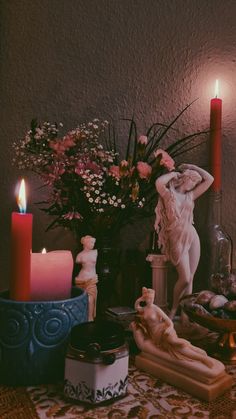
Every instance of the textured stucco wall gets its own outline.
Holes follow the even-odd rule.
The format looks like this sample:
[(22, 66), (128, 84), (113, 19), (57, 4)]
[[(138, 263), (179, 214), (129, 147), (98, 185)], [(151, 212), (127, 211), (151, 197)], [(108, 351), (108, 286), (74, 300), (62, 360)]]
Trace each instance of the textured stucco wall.
[[(186, 133), (207, 128), (209, 124), (209, 102), (216, 78), (220, 79), (223, 104), (223, 223), (236, 244), (235, 206), (236, 200), (235, 182), (236, 178), (235, 164), (236, 148), (236, 94), (236, 4), (235, 0), (41, 0), (1, 0), (0, 5), (0, 41), (1, 45), (0, 62), (0, 122), (1, 160), (0, 183), (0, 288), (7, 284), (9, 272), (9, 247), (10, 213), (15, 206), (14, 187), (20, 174), (11, 164), (12, 153), (11, 143), (25, 132), (31, 119), (36, 116), (40, 120), (62, 121), (66, 129), (76, 126), (78, 122), (95, 117), (112, 117), (116, 119), (131, 116), (134, 110), (140, 131), (156, 120), (167, 122), (190, 101), (199, 98), (178, 124), (179, 130)], [(41, 247), (58, 248), (73, 246), (70, 236), (58, 230), (50, 233), (43, 232), (49, 220), (31, 203), (39, 199), (38, 181), (28, 174), (31, 202), (30, 209), (34, 214), (34, 250), (38, 251)], [(208, 147), (205, 145), (184, 159), (208, 168)], [(202, 197), (196, 208), (196, 223), (200, 233), (204, 230), (206, 200)], [(144, 246), (145, 238), (141, 232), (134, 235), (134, 245)]]

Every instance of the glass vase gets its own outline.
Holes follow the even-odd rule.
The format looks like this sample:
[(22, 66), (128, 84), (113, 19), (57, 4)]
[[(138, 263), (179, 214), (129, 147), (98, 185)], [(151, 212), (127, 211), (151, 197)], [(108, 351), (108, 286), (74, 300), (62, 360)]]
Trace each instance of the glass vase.
[(103, 316), (107, 308), (113, 306), (117, 304), (116, 285), (117, 276), (119, 271), (119, 264), (120, 256), (119, 251), (113, 240), (112, 236), (108, 233), (103, 233), (105, 234), (98, 236), (96, 244), (98, 251), (98, 255), (96, 268), (98, 277), (98, 281), (97, 288), (98, 286), (97, 309), (97, 316)]
[(211, 191), (209, 197), (209, 206), (207, 228), (207, 235), (206, 239), (207, 243), (207, 256), (208, 278), (209, 287), (219, 293), (225, 294), (226, 290), (224, 289), (230, 276), (232, 261), (232, 241), (222, 225), (222, 195), (221, 191)]
[(149, 247), (148, 252), (150, 254), (157, 254), (161, 255), (161, 251), (158, 245), (158, 235), (156, 231), (154, 230), (150, 235), (149, 243)]

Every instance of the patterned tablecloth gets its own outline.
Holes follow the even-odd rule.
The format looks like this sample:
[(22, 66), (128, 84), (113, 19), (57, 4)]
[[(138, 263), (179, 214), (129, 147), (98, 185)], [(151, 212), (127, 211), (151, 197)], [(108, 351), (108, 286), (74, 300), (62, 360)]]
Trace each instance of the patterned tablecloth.
[(0, 387), (0, 419), (25, 419), (38, 418), (43, 419), (54, 418), (77, 419), (87, 419), (98, 418), (105, 419), (138, 418), (142, 419), (193, 418), (225, 419), (236, 418), (236, 366), (226, 366), (227, 372), (234, 376), (234, 384), (231, 390), (212, 402), (208, 403), (199, 400), (137, 369), (132, 364), (129, 369), (129, 380), (128, 393), (125, 397), (112, 401), (104, 403), (94, 408), (88, 405), (78, 403), (74, 403), (64, 398), (62, 384), (23, 388), (16, 388)]
[[(0, 387), (0, 419), (45, 419), (52, 418), (75, 419), (91, 419), (95, 418), (104, 419), (136, 418), (143, 419), (195, 418), (210, 419), (236, 419), (236, 365), (226, 365), (226, 371), (234, 377), (232, 388), (223, 395), (210, 403), (199, 400), (184, 392), (165, 383), (159, 379), (137, 369), (134, 365), (134, 355), (130, 355), (130, 359), (128, 393), (125, 397), (104, 403), (93, 407), (66, 399), (63, 394), (63, 382), (55, 385), (42, 385), (33, 387), (19, 388)], [(217, 339), (218, 335), (196, 325), (184, 331), (183, 337), (188, 332), (188, 338), (196, 345), (208, 350)], [(130, 339), (129, 343), (132, 354), (137, 353), (137, 348)], [(178, 322), (174, 325), (178, 329)], [(179, 335), (182, 329), (181, 329), (177, 331)]]

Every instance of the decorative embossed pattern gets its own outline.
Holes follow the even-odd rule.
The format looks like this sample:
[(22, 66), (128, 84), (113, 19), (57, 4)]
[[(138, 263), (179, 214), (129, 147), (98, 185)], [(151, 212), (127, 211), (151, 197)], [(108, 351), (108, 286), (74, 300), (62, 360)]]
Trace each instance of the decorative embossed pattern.
[(87, 321), (88, 305), (88, 295), (81, 290), (74, 288), (72, 292), (72, 298), (66, 300), (35, 302), (16, 302), (8, 299), (7, 293), (0, 293), (0, 383), (10, 385), (32, 385), (51, 382), (63, 379), (65, 355), (67, 347), (69, 333), (72, 327), (79, 324)]

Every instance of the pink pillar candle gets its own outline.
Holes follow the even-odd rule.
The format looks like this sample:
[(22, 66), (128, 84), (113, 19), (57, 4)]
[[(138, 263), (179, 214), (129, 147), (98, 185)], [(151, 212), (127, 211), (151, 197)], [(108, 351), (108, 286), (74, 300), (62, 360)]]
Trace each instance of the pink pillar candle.
[(31, 258), (31, 301), (61, 300), (70, 298), (71, 294), (72, 277), (73, 267), (73, 258), (71, 252), (66, 250), (60, 250), (56, 251), (52, 251), (47, 253), (32, 253)]

